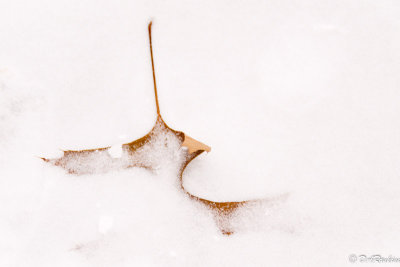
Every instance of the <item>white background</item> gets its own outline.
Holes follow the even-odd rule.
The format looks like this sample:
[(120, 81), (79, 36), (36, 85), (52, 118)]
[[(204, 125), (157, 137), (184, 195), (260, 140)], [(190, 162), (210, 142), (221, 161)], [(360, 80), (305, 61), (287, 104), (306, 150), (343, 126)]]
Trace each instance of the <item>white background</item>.
[[(400, 124), (398, 119), (400, 94), (400, 3), (396, 1), (140, 1), (2, 1), (0, 6), (0, 143), (3, 148), (0, 153), (0, 266), (343, 266), (349, 263), (348, 254), (399, 256), (400, 182)], [(288, 200), (277, 207), (242, 215), (242, 230), (230, 237), (223, 237), (217, 230), (209, 214), (187, 200), (177, 191), (174, 178), (139, 170), (81, 177), (71, 176), (38, 160), (36, 156), (58, 155), (60, 149), (78, 149), (100, 147), (132, 141), (142, 136), (153, 126), (155, 115), (147, 31), (147, 24), (153, 18), (153, 42), (161, 112), (168, 125), (212, 146), (212, 151), (191, 163), (185, 177), (185, 185), (192, 193), (218, 201), (273, 197), (288, 193)]]

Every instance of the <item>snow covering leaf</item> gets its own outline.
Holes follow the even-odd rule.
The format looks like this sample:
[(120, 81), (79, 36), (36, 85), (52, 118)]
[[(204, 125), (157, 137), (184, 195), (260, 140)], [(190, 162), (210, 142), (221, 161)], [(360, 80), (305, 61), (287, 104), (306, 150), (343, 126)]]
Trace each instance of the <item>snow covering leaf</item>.
[[(191, 199), (204, 205), (212, 211), (217, 225), (221, 232), (228, 235), (234, 231), (230, 224), (230, 219), (235, 212), (240, 208), (252, 205), (263, 200), (253, 200), (233, 202), (217, 202), (195, 196), (186, 190), (183, 185), (183, 176), (185, 169), (190, 162), (202, 153), (211, 151), (210, 147), (190, 137), (183, 132), (174, 130), (167, 125), (162, 118), (159, 107), (154, 66), (151, 35), (152, 21), (148, 26), (151, 57), (153, 76), (155, 99), (157, 111), (157, 118), (154, 126), (148, 134), (134, 141), (124, 144), (119, 147), (121, 153), (114, 153), (115, 147), (111, 147), (83, 150), (66, 150), (61, 158), (53, 159), (41, 158), (45, 161), (57, 166), (64, 168), (68, 173), (78, 175), (87, 174), (102, 173), (110, 171), (135, 167), (140, 167), (152, 170), (156, 170), (162, 162), (164, 153), (159, 156), (154, 151), (166, 150), (166, 153), (174, 153), (180, 155), (174, 160), (178, 161), (177, 175), (179, 180), (181, 190)], [(264, 201), (274, 201), (270, 199)]]

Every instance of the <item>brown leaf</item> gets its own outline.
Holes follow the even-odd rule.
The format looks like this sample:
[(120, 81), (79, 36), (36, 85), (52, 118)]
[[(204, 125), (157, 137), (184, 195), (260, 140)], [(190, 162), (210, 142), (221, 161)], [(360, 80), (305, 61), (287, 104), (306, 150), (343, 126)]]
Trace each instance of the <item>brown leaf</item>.
[(155, 97), (157, 112), (157, 118), (154, 126), (149, 133), (141, 138), (129, 143), (122, 145), (122, 152), (121, 157), (113, 158), (110, 153), (110, 147), (94, 149), (71, 151), (64, 151), (64, 155), (60, 158), (56, 159), (49, 159), (41, 158), (45, 161), (57, 166), (64, 168), (68, 173), (77, 175), (84, 174), (102, 173), (114, 170), (123, 169), (134, 167), (140, 167), (152, 170), (155, 164), (150, 152), (155, 149), (160, 149), (160, 143), (157, 141), (161, 140), (161, 145), (168, 146), (170, 138), (175, 138), (178, 142), (180, 147), (186, 147), (187, 151), (185, 153), (183, 162), (179, 169), (178, 177), (180, 184), (180, 189), (191, 199), (204, 205), (212, 211), (215, 220), (218, 227), (223, 234), (229, 235), (234, 233), (229, 224), (230, 218), (237, 209), (258, 201), (254, 200), (234, 202), (217, 202), (201, 198), (193, 195), (186, 190), (183, 186), (183, 175), (186, 167), (192, 160), (205, 151), (210, 152), (210, 147), (190, 137), (184, 133), (170, 128), (162, 119), (159, 107), (154, 66), (151, 33), (152, 21), (148, 26), (151, 57)]

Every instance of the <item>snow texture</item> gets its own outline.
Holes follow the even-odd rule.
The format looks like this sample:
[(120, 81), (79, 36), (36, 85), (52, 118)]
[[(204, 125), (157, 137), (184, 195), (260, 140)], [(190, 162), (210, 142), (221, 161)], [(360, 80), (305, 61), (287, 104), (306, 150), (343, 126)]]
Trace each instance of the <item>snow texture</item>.
[[(0, 266), (72, 266), (76, 267), (101, 266), (355, 266), (347, 260), (351, 253), (400, 257), (400, 137), (400, 74), (400, 2), (386, 0), (284, 1), (93, 1), (19, 1), (0, 1), (0, 254)], [(137, 168), (76, 176), (43, 162), (39, 157), (56, 158), (65, 150), (101, 148), (131, 142), (151, 130), (156, 118), (146, 23), (153, 19), (153, 42), (161, 112), (167, 124), (212, 147), (211, 153), (204, 153), (189, 165), (184, 175), (184, 187), (193, 194), (217, 201), (236, 201), (260, 198), (283, 199), (272, 203), (261, 203), (235, 213), (231, 223), (238, 232), (224, 237), (218, 230), (209, 210), (189, 199), (179, 188), (176, 173), (180, 156), (173, 139), (169, 138), (164, 149), (149, 149), (148, 161), (158, 166), (156, 171)], [(124, 151), (113, 148), (108, 156), (118, 160)]]

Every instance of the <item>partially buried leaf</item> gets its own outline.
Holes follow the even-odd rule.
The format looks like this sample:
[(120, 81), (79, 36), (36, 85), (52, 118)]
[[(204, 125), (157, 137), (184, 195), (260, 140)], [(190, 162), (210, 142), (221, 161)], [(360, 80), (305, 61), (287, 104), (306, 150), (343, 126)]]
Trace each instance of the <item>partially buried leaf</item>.
[(204, 205), (212, 211), (215, 220), (218, 227), (222, 233), (228, 235), (232, 234), (234, 230), (230, 225), (230, 218), (239, 208), (248, 206), (263, 200), (253, 200), (233, 202), (217, 202), (195, 196), (187, 191), (183, 185), (183, 175), (186, 167), (192, 160), (205, 151), (210, 152), (210, 147), (190, 137), (183, 132), (172, 129), (166, 124), (162, 118), (159, 107), (154, 66), (151, 33), (152, 21), (148, 26), (151, 58), (153, 74), (154, 89), (157, 112), (157, 116), (155, 124), (149, 133), (141, 138), (129, 143), (124, 144), (120, 147), (121, 151), (116, 157), (111, 147), (83, 150), (73, 150), (64, 151), (64, 155), (60, 158), (56, 159), (51, 159), (41, 158), (45, 161), (57, 166), (64, 168), (68, 173), (77, 175), (86, 174), (102, 173), (110, 171), (135, 167), (140, 167), (153, 170), (158, 166), (160, 159), (154, 157), (151, 152), (165, 148), (175, 150), (182, 154), (183, 159), (179, 168), (178, 177), (180, 185), (180, 189), (191, 199)]

